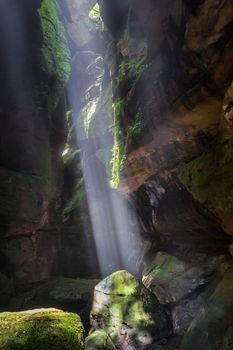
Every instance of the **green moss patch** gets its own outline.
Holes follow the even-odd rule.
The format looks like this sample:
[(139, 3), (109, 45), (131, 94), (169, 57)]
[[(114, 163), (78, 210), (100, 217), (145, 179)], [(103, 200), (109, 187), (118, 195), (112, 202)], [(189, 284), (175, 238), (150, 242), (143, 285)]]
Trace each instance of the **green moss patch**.
[(79, 316), (75, 314), (62, 312), (62, 311), (54, 309), (43, 309), (39, 310), (34, 310), (26, 312), (12, 313), (4, 313), (0, 314), (0, 349), (3, 350), (63, 350), (79, 350), (84, 349), (84, 341), (83, 328)]
[(86, 345), (85, 349), (88, 350), (114, 350), (115, 348), (110, 336), (104, 331), (102, 330), (98, 330), (96, 331), (86, 338)]
[(120, 174), (123, 167), (124, 162), (126, 159), (129, 146), (133, 138), (141, 133), (144, 126), (144, 122), (143, 117), (141, 110), (136, 113), (134, 121), (130, 123), (125, 127), (125, 131), (123, 131), (123, 127), (121, 126), (122, 114), (122, 108), (123, 100), (118, 99), (112, 104), (113, 114), (113, 124), (111, 129), (114, 136), (114, 142), (112, 150), (112, 157), (111, 161), (112, 169), (112, 174), (110, 182), (110, 187), (115, 188), (119, 185), (120, 181)]

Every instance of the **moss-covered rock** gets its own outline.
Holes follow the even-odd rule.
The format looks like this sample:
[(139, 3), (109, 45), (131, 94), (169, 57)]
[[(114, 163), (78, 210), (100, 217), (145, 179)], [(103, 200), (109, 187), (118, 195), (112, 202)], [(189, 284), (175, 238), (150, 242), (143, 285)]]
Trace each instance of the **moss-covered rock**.
[(50, 110), (54, 110), (58, 102), (60, 94), (66, 83), (69, 77), (71, 68), (70, 67), (70, 62), (71, 58), (68, 44), (65, 33), (64, 27), (58, 15), (56, 4), (55, 0), (43, 0), (40, 8), (38, 12), (40, 17), (42, 34), (43, 34), (43, 42), (41, 50), (43, 63), (42, 64), (42, 69), (44, 76), (44, 81), (42, 81), (41, 91), (42, 97), (48, 97), (48, 106)]
[(94, 301), (91, 313), (91, 325), (95, 330), (104, 329), (116, 345), (125, 346), (132, 346), (133, 350), (137, 343), (141, 350), (147, 345), (152, 343), (153, 340), (170, 334), (170, 330), (164, 313), (163, 313), (155, 296), (146, 289), (138, 279), (126, 271), (118, 271), (107, 277), (95, 287), (94, 296)]
[(233, 190), (232, 185), (233, 177), (233, 137), (222, 144), (221, 140), (217, 140), (199, 157), (188, 163), (181, 166), (179, 172), (179, 177), (186, 187), (192, 194), (196, 200), (203, 204), (205, 204), (211, 208), (221, 211), (231, 212), (233, 209)]
[(39, 309), (25, 312), (13, 313), (8, 313), (10, 312), (0, 314), (0, 350), (29, 350), (33, 349), (38, 350), (61, 350), (65, 349), (70, 350), (82, 350), (84, 347), (84, 332), (82, 324), (78, 315), (70, 313), (65, 313), (56, 309)]
[(172, 303), (176, 303), (181, 299), (189, 295), (202, 286), (208, 283), (211, 279), (213, 274), (217, 267), (222, 261), (223, 257), (219, 256), (206, 257), (205, 255), (196, 257), (196, 261), (186, 261), (164, 252), (158, 252), (153, 260), (145, 269), (143, 273), (143, 283), (149, 290), (155, 294), (161, 304)]
[(88, 350), (114, 350), (115, 348), (110, 336), (103, 330), (95, 330), (91, 335), (86, 338), (85, 343), (85, 349)]
[(229, 234), (233, 234), (233, 189), (232, 185), (233, 179), (233, 109), (232, 105), (233, 99), (233, 89), (231, 84), (225, 95), (223, 103), (223, 109), (220, 132), (213, 142), (206, 149), (200, 156), (189, 162), (179, 167), (179, 178), (188, 190), (197, 201), (204, 205), (216, 215), (221, 220), (223, 229)]

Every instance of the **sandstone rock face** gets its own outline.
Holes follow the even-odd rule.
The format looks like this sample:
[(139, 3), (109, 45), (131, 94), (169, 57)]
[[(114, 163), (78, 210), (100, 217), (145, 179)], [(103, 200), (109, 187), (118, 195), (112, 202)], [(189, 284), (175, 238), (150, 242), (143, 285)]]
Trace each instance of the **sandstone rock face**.
[(65, 348), (71, 350), (75, 349), (80, 350), (84, 349), (83, 327), (78, 315), (70, 313), (65, 313), (60, 310), (54, 309), (39, 309), (17, 313), (4, 313), (0, 314), (0, 349), (23, 349), (28, 350), (33, 348), (36, 349), (52, 349), (57, 350)]
[(190, 162), (180, 167), (179, 174), (181, 180), (192, 194), (194, 198), (207, 207), (211, 211), (221, 220), (221, 224), (223, 228), (228, 234), (232, 234), (232, 188), (231, 184), (232, 168), (231, 170), (232, 162), (232, 103), (233, 99), (232, 92), (232, 83), (226, 93), (223, 103), (221, 122), (221, 130), (217, 137), (201, 156)]
[(123, 349), (135, 349), (139, 348), (143, 349), (154, 341), (169, 335), (171, 331), (168, 324), (166, 315), (153, 295), (136, 278), (126, 271), (118, 271), (107, 277), (95, 287), (93, 306), (91, 312), (91, 324), (94, 330), (98, 330), (103, 329), (109, 336), (116, 345)]
[(1, 40), (4, 58), (0, 65), (1, 78), (0, 89), (0, 126), (1, 130), (0, 175), (1, 180), (0, 191), (1, 201), (0, 216), (1, 240), (0, 249), (9, 259), (10, 268), (14, 271), (14, 280), (16, 284), (32, 283), (49, 279), (52, 268), (54, 254), (47, 255), (43, 250), (41, 244), (45, 235), (53, 246), (53, 252), (57, 249), (57, 227), (60, 220), (59, 215), (59, 210), (61, 203), (62, 171), (62, 164), (61, 151), (64, 146), (66, 134), (65, 114), (62, 108), (64, 101), (59, 102), (63, 94), (63, 90), (70, 74), (70, 53), (62, 22), (59, 17), (55, 2), (44, 0), (31, 3), (14, 1), (10, 3), (4, 0), (1, 4)]
[[(122, 10), (112, 23), (106, 19), (113, 18), (114, 6), (110, 6), (108, 1), (103, 1), (103, 17), (112, 35), (112, 41), (107, 50), (107, 58), (113, 86), (113, 104), (118, 117), (116, 125), (115, 138), (116, 159), (115, 177), (118, 181), (118, 189), (137, 203), (138, 212), (142, 219), (145, 231), (166, 249), (168, 246), (183, 250), (189, 247), (199, 251), (217, 249), (226, 251), (232, 228), (231, 199), (231, 118), (231, 84), (233, 75), (232, 64), (232, 3), (228, 1), (198, 1), (194, 3), (189, 1), (166, 1), (161, 3), (148, 0), (142, 3), (138, 1), (119, 6)], [(123, 17), (123, 8), (128, 14)], [(113, 64), (113, 54), (117, 63)], [(115, 30), (119, 23), (119, 31)]]

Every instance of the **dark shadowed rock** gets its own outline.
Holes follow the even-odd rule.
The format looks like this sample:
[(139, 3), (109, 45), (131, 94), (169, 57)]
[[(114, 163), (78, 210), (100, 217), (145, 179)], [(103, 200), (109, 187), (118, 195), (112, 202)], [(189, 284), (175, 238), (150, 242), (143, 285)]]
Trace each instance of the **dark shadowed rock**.
[(225, 275), (222, 280), (217, 286), (214, 292), (208, 300), (207, 306), (203, 306), (197, 317), (195, 319), (191, 324), (189, 329), (184, 337), (180, 350), (193, 350), (195, 349), (204, 350), (208, 349), (213, 350), (217, 349), (228, 350), (232, 349), (233, 339), (233, 320), (232, 316), (233, 308), (233, 274), (231, 269)]
[(31, 291), (17, 295), (14, 299), (11, 300), (9, 307), (12, 310), (17, 311), (26, 310), (34, 308), (47, 307), (56, 307), (67, 311), (78, 312), (81, 316), (86, 326), (88, 324), (88, 320), (93, 298), (94, 287), (99, 283), (99, 280), (77, 279), (66, 278), (57, 278), (40, 286), (35, 288)]
[(164, 252), (158, 252), (152, 262), (143, 272), (143, 283), (149, 290), (155, 294), (161, 304), (172, 303), (177, 303), (183, 298), (188, 296), (197, 290), (202, 286), (206, 285), (211, 279), (218, 266), (223, 261), (224, 257), (222, 256), (217, 256), (209, 257), (198, 255), (196, 259), (184, 260)]

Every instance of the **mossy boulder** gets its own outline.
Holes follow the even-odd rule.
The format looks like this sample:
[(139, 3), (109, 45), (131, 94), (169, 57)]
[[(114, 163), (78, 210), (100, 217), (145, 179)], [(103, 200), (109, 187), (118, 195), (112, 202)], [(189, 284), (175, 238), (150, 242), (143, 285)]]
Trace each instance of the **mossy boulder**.
[(3, 350), (43, 350), (80, 350), (84, 349), (84, 330), (78, 314), (66, 313), (60, 310), (54, 309), (39, 309), (25, 312), (13, 313), (8, 312), (0, 314), (0, 349)]
[(228, 270), (221, 281), (217, 286), (207, 303), (207, 307), (203, 308), (195, 319), (191, 324), (182, 342), (180, 350), (197, 350), (195, 349), (204, 350), (214, 350), (219, 349), (224, 350), (228, 350), (232, 349), (233, 341), (233, 320), (232, 316), (233, 310), (233, 271)]
[(154, 340), (162, 338), (170, 334), (170, 329), (168, 325), (166, 317), (155, 296), (146, 289), (138, 279), (126, 271), (117, 271), (103, 280), (95, 287), (93, 307), (91, 313), (91, 326), (96, 330), (103, 329), (109, 336), (116, 346), (124, 347), (131, 346), (133, 350), (139, 346), (141, 350), (147, 345), (152, 343)]
[(114, 350), (115, 348), (110, 336), (103, 330), (96, 330), (90, 335), (86, 338), (85, 343), (85, 349), (88, 350)]

